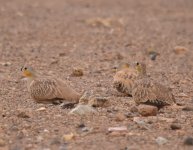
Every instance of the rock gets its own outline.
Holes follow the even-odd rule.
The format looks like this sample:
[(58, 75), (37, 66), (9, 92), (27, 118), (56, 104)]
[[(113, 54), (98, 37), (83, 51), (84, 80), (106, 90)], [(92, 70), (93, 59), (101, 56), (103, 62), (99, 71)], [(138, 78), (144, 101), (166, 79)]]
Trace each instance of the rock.
[(76, 77), (84, 76), (83, 75), (83, 69), (78, 68), (74, 68), (72, 72), (71, 76)]
[(174, 53), (180, 55), (178, 54), (183, 54), (189, 50), (185, 47), (181, 46), (177, 46), (175, 47), (174, 48)]
[(126, 136), (126, 132), (120, 132), (112, 131), (114, 132), (110, 132), (109, 135), (115, 137)]
[(35, 110), (37, 111), (45, 111), (47, 109), (45, 107), (41, 107), (37, 109)]
[(55, 138), (51, 140), (50, 144), (53, 145), (60, 145), (61, 143), (59, 138)]
[(156, 60), (156, 57), (160, 54), (154, 51), (149, 51), (148, 53), (151, 60)]
[(87, 127), (82, 123), (78, 125), (77, 128), (82, 128)]
[(67, 150), (67, 143), (64, 143), (60, 145), (58, 150)]
[(177, 123), (172, 123), (170, 126), (170, 127), (172, 130), (176, 130), (181, 129), (181, 125)]
[(138, 106), (138, 110), (139, 114), (141, 114), (143, 116), (156, 116), (158, 112), (158, 108), (154, 106), (148, 105), (144, 105), (142, 104)]
[(145, 122), (142, 118), (138, 117), (134, 117), (133, 120), (135, 122), (139, 125), (139, 127), (146, 130), (150, 130), (150, 125)]
[(162, 137), (157, 137), (156, 140), (155, 140), (158, 145), (162, 145), (167, 143), (168, 141), (166, 138)]
[(95, 107), (104, 107), (108, 106), (109, 102), (107, 98), (103, 97), (91, 97), (89, 101), (88, 100), (88, 105)]
[(193, 138), (191, 137), (187, 137), (184, 141), (185, 146), (186, 145), (190, 145), (193, 146)]
[(133, 105), (132, 107), (131, 105), (130, 111), (133, 113), (137, 113), (138, 111), (138, 110), (137, 106)]
[(186, 107), (182, 108), (183, 111), (193, 111), (193, 106), (184, 106)]
[(131, 112), (127, 112), (123, 115), (125, 115), (125, 117), (130, 118), (132, 118), (136, 116), (137, 115)]
[(80, 130), (82, 130), (82, 132), (88, 132), (92, 130), (93, 129), (88, 127), (84, 127)]
[(59, 106), (63, 109), (71, 109), (75, 107), (76, 103), (66, 102), (64, 102)]
[(61, 57), (66, 56), (66, 53), (62, 52), (63, 53), (59, 53), (60, 58)]
[(125, 115), (121, 113), (117, 113), (115, 119), (117, 121), (122, 121), (126, 119), (126, 116)]
[(187, 94), (183, 93), (179, 93), (178, 96), (181, 97), (185, 98), (189, 98), (189, 96)]
[(0, 140), (0, 147), (4, 147), (6, 145), (5, 140), (1, 139)]
[(125, 126), (121, 126), (119, 127), (110, 127), (108, 128), (108, 132), (115, 132), (115, 131), (119, 132), (123, 131), (127, 131), (127, 127)]
[(76, 105), (78, 106), (76, 107), (69, 112), (69, 114), (83, 115), (87, 115), (96, 113), (96, 111), (93, 107), (86, 105), (78, 104), (80, 105)]
[(6, 66), (6, 67), (11, 65), (13, 63), (9, 62), (0, 62), (1, 65)]
[(30, 116), (25, 112), (24, 111), (20, 111), (17, 115), (17, 117), (22, 118), (30, 118)]
[(65, 141), (69, 141), (75, 139), (75, 135), (72, 133), (68, 134), (63, 135), (63, 140)]
[(79, 104), (86, 104), (84, 105), (88, 104), (88, 103), (90, 99), (91, 93), (87, 91), (85, 92), (84, 93), (79, 100)]

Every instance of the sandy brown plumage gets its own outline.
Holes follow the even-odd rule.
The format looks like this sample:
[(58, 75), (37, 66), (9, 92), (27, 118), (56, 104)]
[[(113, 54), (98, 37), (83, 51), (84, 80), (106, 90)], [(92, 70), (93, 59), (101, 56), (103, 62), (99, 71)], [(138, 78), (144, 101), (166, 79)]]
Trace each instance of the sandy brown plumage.
[(175, 103), (175, 99), (172, 93), (171, 89), (168, 88), (163, 85), (152, 80), (148, 77), (147, 77), (145, 68), (146, 68), (144, 64), (140, 64), (138, 63), (136, 67), (139, 73), (139, 75), (134, 84), (132, 92), (133, 98), (137, 105), (138, 104), (147, 104), (154, 105), (160, 107), (167, 105), (171, 105)]
[(128, 95), (129, 96), (133, 95), (132, 94), (132, 89), (135, 78), (136, 80), (137, 74), (137, 73), (135, 69), (130, 67), (129, 64), (124, 64), (119, 71), (117, 71), (114, 77), (113, 83), (113, 87), (117, 89), (116, 90), (120, 92)]
[[(65, 100), (73, 102), (78, 102), (81, 95), (69, 86), (68, 86), (66, 82), (60, 79), (52, 77), (43, 77), (39, 76), (33, 72), (33, 71), (26, 67), (26, 70), (23, 70), (24, 76), (26, 76), (27, 80), (27, 84), (28, 90), (32, 98), (38, 102), (50, 101), (55, 100)], [(27, 71), (27, 73), (24, 72)]]

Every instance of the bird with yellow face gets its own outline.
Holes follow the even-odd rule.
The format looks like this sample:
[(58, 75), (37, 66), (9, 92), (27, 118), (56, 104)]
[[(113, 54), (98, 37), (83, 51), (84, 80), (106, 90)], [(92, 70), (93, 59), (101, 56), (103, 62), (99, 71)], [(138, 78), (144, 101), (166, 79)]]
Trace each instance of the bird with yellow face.
[(26, 66), (25, 66), (21, 68), (22, 75), (27, 79), (27, 85), (28, 91), (33, 99), (37, 101), (38, 102), (43, 102), (41, 103), (48, 102), (55, 100), (64, 100), (72, 102), (78, 102), (81, 95), (69, 86), (68, 86), (66, 82), (58, 78), (52, 77), (48, 77), (41, 75), (40, 75), (36, 72), (35, 72), (33, 68)]
[(171, 105), (175, 103), (175, 99), (170, 89), (161, 84), (154, 81), (149, 78), (146, 73), (146, 65), (142, 63), (137, 62), (135, 66), (136, 72), (137, 70), (138, 75), (137, 79), (136, 79), (133, 87), (132, 94), (133, 98), (137, 105), (138, 104), (148, 104), (160, 107), (167, 105)]
[(118, 91), (127, 95), (128, 96), (132, 96), (132, 89), (135, 78), (136, 80), (137, 75), (137, 71), (133, 68), (128, 63), (124, 63), (122, 64), (121, 64), (119, 68), (114, 77), (113, 83), (113, 87)]

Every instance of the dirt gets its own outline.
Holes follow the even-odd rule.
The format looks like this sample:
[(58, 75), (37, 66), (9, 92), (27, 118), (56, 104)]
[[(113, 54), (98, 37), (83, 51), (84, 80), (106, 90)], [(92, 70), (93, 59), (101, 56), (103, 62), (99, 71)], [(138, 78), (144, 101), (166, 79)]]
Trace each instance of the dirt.
[[(130, 62), (141, 61), (147, 64), (147, 68), (148, 72), (152, 78), (165, 85), (172, 88), (173, 92), (178, 103), (184, 106), (193, 106), (193, 86), (193, 60), (193, 0), (177, 0), (173, 1), (163, 0), (147, 0), (143, 1), (131, 0), (99, 0), (95, 1), (85, 0), (49, 0), (45, 1), (31, 0), (7, 0), (1, 1), (0, 10), (0, 106), (0, 149), (21, 150), (50, 150), (54, 149), (63, 150), (84, 150), (88, 149), (99, 150), (110, 150), (165, 149), (192, 149), (193, 146), (184, 144), (185, 139), (193, 136), (193, 111), (179, 108), (168, 107), (161, 109), (156, 117), (141, 117), (129, 111), (134, 104), (131, 97), (125, 97), (119, 93), (113, 88), (112, 84), (114, 72), (114, 68), (122, 62)], [(27, 90), (25, 82), (21, 76), (20, 68), (26, 64), (30, 65), (43, 75), (51, 74), (68, 81), (71, 86), (81, 93), (92, 90), (94, 94), (110, 98), (110, 106), (103, 108), (97, 108), (98, 114), (83, 117), (68, 115), (69, 109), (62, 109), (59, 105), (43, 104), (39, 104), (31, 99)], [(134, 121), (134, 117), (139, 117), (143, 120), (147, 120), (148, 128), (141, 127)], [(77, 77), (71, 75), (74, 67), (83, 69), (83, 76)], [(112, 133), (107, 130), (111, 127), (122, 127), (127, 126), (127, 130)], [(155, 60), (151, 60), (147, 53), (151, 50), (159, 54)], [(177, 130), (172, 130), (170, 126), (173, 122), (178, 124), (181, 128)], [(118, 113), (127, 116), (125, 119), (116, 119)], [(165, 138), (163, 144), (157, 144), (156, 138), (161, 139)], [(66, 134), (74, 137), (66, 141), (63, 139)], [(175, 47), (177, 46), (185, 47), (179, 53)]]

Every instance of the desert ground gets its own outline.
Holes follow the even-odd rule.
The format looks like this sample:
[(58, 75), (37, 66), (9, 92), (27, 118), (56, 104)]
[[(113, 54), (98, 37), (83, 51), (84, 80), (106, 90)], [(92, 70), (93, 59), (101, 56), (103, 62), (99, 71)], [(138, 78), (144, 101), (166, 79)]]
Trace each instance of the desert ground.
[[(97, 0), (93, 1), (89, 0), (45, 0), (1, 0), (0, 3), (0, 149), (5, 150), (120, 150), (158, 149), (169, 150), (193, 149), (191, 138), (193, 138), (193, 64), (193, 0), (187, 0)], [(125, 62), (131, 63), (137, 61), (147, 64), (147, 73), (155, 80), (171, 88), (177, 101), (183, 108), (176, 109), (171, 106), (160, 109), (157, 116), (142, 117), (131, 110), (135, 104), (131, 97), (126, 97), (115, 90), (112, 85), (115, 69), (120, 63)], [(68, 113), (71, 109), (62, 109), (60, 105), (46, 104), (40, 104), (35, 102), (30, 96), (20, 70), (22, 66), (27, 64), (32, 67), (43, 76), (52, 75), (67, 81), (69, 85), (79, 92), (91, 91), (95, 94), (104, 97), (108, 97), (109, 103), (108, 107), (102, 107), (96, 108), (97, 114), (84, 116), (70, 115)], [(83, 76), (77, 77), (71, 75), (74, 68), (81, 68), (83, 71)], [(126, 127), (126, 130), (109, 132), (109, 127)], [(149, 51), (154, 51), (158, 54), (155, 60), (152, 60)], [(135, 122), (136, 116), (143, 123), (141, 125)], [(170, 128), (173, 123), (177, 124), (178, 128)], [(67, 136), (73, 136), (70, 138), (64, 138)], [(161, 136), (161, 142), (155, 139), (160, 139)]]

